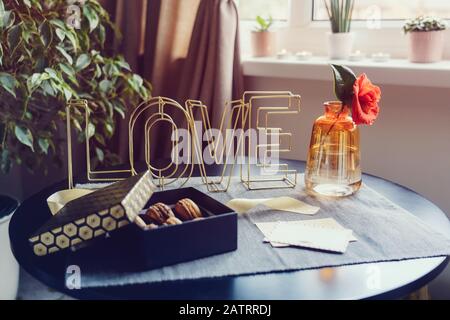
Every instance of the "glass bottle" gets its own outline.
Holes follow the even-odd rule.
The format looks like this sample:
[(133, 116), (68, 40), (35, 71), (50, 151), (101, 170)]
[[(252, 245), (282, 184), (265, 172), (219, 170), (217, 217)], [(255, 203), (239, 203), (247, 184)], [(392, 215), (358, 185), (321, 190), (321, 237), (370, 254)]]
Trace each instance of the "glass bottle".
[(305, 172), (305, 180), (306, 190), (309, 194), (336, 197), (342, 197), (350, 195), (359, 190), (362, 184), (360, 162), (359, 129), (349, 114), (349, 108), (338, 101), (324, 102), (325, 110), (325, 114), (316, 120), (313, 127)]

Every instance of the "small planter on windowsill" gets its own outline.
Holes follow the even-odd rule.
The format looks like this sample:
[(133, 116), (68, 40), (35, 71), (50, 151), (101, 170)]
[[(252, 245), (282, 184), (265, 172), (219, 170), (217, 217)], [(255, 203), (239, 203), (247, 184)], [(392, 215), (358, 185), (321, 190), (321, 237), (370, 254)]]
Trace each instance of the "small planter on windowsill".
[(276, 33), (269, 30), (273, 23), (272, 17), (265, 19), (260, 16), (256, 16), (256, 21), (258, 25), (255, 30), (251, 32), (252, 55), (255, 57), (261, 57), (274, 56), (276, 51)]
[(445, 30), (447, 26), (445, 22), (437, 18), (429, 17), (419, 17), (417, 18), (406, 22), (403, 28), (404, 32), (408, 35), (409, 47), (409, 61), (415, 63), (432, 63), (442, 61), (445, 41), (444, 42)]
[(348, 59), (352, 51), (354, 39), (354, 35), (351, 31), (352, 14), (354, 6), (354, 0), (348, 0), (332, 1), (324, 0), (331, 26), (331, 31), (328, 35), (328, 48), (329, 58), (333, 60), (343, 60)]

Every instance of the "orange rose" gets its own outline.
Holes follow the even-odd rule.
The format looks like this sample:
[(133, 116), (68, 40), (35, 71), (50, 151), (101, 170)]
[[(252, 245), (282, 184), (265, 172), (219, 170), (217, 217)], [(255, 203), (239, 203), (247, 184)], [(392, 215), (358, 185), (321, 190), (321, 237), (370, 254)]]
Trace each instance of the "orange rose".
[(381, 97), (381, 91), (379, 87), (372, 84), (365, 74), (358, 77), (353, 86), (352, 114), (352, 118), (357, 125), (362, 124), (372, 125), (376, 119), (379, 113), (379, 108), (378, 103)]

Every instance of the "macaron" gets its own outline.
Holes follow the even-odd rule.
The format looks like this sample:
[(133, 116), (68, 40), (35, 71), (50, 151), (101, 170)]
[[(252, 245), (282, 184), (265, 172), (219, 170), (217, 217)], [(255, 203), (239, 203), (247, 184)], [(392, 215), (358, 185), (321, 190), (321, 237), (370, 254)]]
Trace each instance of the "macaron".
[(197, 218), (201, 218), (202, 214), (199, 208), (195, 202), (188, 198), (185, 198), (178, 201), (175, 206), (175, 210), (177, 217), (184, 221), (192, 220)]

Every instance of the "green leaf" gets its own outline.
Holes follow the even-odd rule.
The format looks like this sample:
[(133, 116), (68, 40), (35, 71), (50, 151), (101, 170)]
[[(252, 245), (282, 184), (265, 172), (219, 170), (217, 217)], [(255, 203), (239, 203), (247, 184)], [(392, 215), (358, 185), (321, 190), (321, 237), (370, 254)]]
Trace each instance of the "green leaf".
[(99, 87), (100, 89), (103, 93), (107, 93), (111, 88), (112, 90), (112, 82), (108, 80), (103, 80), (99, 83)]
[(78, 50), (79, 45), (78, 44), (78, 40), (76, 36), (73, 32), (73, 30), (66, 30), (65, 34), (66, 36), (69, 40), (70, 41), (75, 52), (79, 51)]
[(90, 30), (90, 34), (91, 33), (96, 29), (99, 24), (99, 18), (97, 14), (89, 5), (85, 5), (84, 7), (83, 5), (83, 13), (84, 15), (87, 19), (89, 23)]
[(342, 101), (346, 105), (350, 105), (352, 100), (353, 90), (353, 86), (357, 78), (351, 69), (345, 66), (330, 64), (333, 71), (334, 79), (334, 86), (335, 94), (338, 100)]
[(27, 87), (30, 94), (34, 91), (36, 87), (38, 87), (41, 83), (42, 82), (41, 77), (42, 74), (40, 73), (35, 73), (30, 77), (28, 78), (27, 83)]
[(15, 98), (16, 98), (16, 94), (15, 89), (17, 85), (17, 80), (13, 76), (9, 74), (4, 72), (0, 72), (0, 86), (2, 87), (8, 92)]
[(0, 7), (0, 28), (5, 28), (7, 29), (11, 27), (15, 20), (15, 16), (13, 12), (12, 14), (12, 11), (5, 11), (3, 8), (3, 11)]
[(9, 152), (8, 149), (3, 149), (0, 154), (0, 168), (3, 173), (8, 173), (10, 170), (12, 165), (11, 160), (9, 156)]
[(50, 20), (50, 23), (55, 26), (63, 30), (67, 29), (66, 28), (65, 23), (61, 20), (57, 19), (54, 19)]
[(260, 26), (262, 30), (266, 30), (267, 28), (267, 24), (265, 19), (260, 16), (257, 16), (256, 19), (257, 22)]
[(19, 44), (21, 40), (21, 38), (20, 36), (22, 31), (21, 26), (20, 24), (13, 26), (9, 31), (7, 37), (8, 45), (11, 52), (12, 52), (16, 49)]
[(134, 73), (132, 77), (128, 79), (128, 82), (129, 84), (136, 93), (140, 93), (140, 89), (143, 84), (143, 79), (139, 75), (135, 74)]
[(21, 126), (16, 125), (15, 128), (15, 135), (18, 140), (23, 144), (31, 148), (31, 149), (34, 153), (33, 141), (33, 137), (31, 132), (28, 128)]
[(70, 66), (66, 64), (62, 63), (59, 64), (61, 70), (66, 74), (69, 80), (73, 83), (78, 86), (79, 84), (76, 78), (75, 74), (75, 70)]
[(46, 19), (39, 27), (40, 37), (45, 47), (48, 47), (52, 41), (53, 39), (53, 34), (49, 23)]
[(65, 31), (59, 28), (57, 28), (56, 31), (55, 30), (57, 36), (61, 42), (65, 40), (66, 35)]
[(96, 154), (99, 161), (102, 162), (104, 161), (104, 153), (100, 148), (96, 147)]
[(49, 145), (49, 140), (45, 138), (39, 138), (38, 141), (39, 146), (43, 153), (48, 154), (48, 150), (50, 143)]
[(90, 62), (91, 64), (91, 59), (88, 54), (83, 54), (79, 56), (76, 62), (75, 70), (80, 71), (84, 69), (89, 66)]
[(120, 67), (128, 71), (131, 71), (131, 67), (130, 66), (127, 62), (122, 60), (118, 60), (117, 62), (116, 60), (116, 64)]
[(122, 118), (123, 119), (125, 119), (125, 107), (121, 101), (117, 99), (113, 99), (112, 102), (114, 109)]
[(32, 6), (32, 5), (30, 1), (31, 0), (23, 0), (25, 5), (29, 8), (33, 7)]
[(102, 47), (103, 47), (106, 39), (106, 30), (104, 26), (102, 25), (100, 25), (99, 30), (99, 40)]
[(45, 81), (43, 82), (42, 82), (41, 86), (40, 86), (47, 95), (54, 97), (56, 97), (57, 93), (57, 92), (52, 86), (50, 81)]
[(90, 123), (88, 125), (88, 137), (89, 139), (93, 137), (95, 134), (96, 130), (94, 124)]
[(56, 48), (66, 59), (71, 66), (73, 63), (73, 58), (69, 55), (65, 49), (59, 46), (56, 47)]
[(68, 101), (72, 98), (73, 94), (72, 91), (65, 87), (63, 87), (63, 90), (66, 101)]

